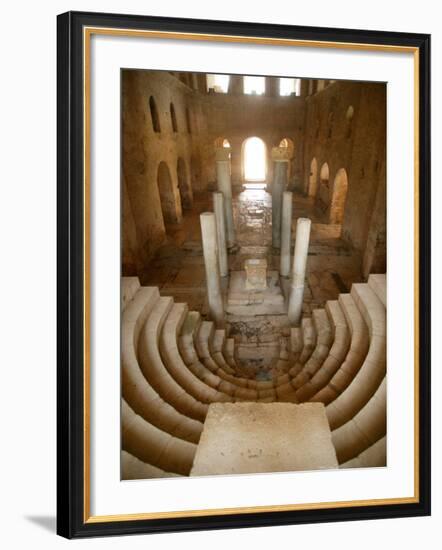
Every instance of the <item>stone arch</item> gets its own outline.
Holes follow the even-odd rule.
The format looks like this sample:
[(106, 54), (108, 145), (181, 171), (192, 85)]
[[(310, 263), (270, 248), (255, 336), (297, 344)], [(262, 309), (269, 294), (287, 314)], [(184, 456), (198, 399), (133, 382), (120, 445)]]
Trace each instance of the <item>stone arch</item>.
[(346, 170), (341, 167), (336, 174), (333, 185), (333, 192), (330, 207), (330, 223), (335, 224), (342, 224), (344, 216), (344, 210), (348, 187), (348, 179)]
[(176, 196), (173, 183), (167, 163), (163, 161), (158, 165), (157, 182), (164, 223), (178, 223), (181, 218), (181, 206), (179, 203), (179, 197)]
[(287, 180), (289, 183), (294, 172), (294, 152), (295, 148), (294, 143), (292, 139), (287, 137), (282, 138), (277, 146), (281, 147), (286, 148), (289, 154), (289, 161), (287, 164)]
[(290, 158), (292, 158), (294, 154), (294, 143), (292, 139), (290, 138), (284, 137), (279, 143), (278, 147), (283, 147), (288, 149), (288, 151)]
[(149, 101), (149, 105), (151, 117), (152, 125), (153, 129), (155, 133), (159, 133), (161, 132), (161, 128), (159, 116), (155, 100), (153, 96), (150, 96)]
[[(244, 181), (259, 182), (264, 183), (267, 178), (267, 147), (263, 139), (256, 136), (252, 136), (245, 139), (242, 144), (241, 151), (241, 161), (242, 177)], [(255, 160), (253, 163), (252, 159), (252, 155)]]
[(172, 102), (170, 104), (170, 113), (172, 128), (173, 132), (176, 133), (178, 132), (178, 128), (176, 114), (174, 106)]
[(184, 160), (180, 156), (177, 161), (177, 174), (178, 188), (180, 196), (182, 208), (184, 210), (188, 210), (192, 208), (193, 202), (193, 197), (191, 185), (189, 180), (188, 175), (186, 164)]
[(315, 197), (317, 192), (318, 186), (318, 164), (316, 158), (314, 157), (311, 162), (310, 167), (309, 179), (308, 188), (308, 196), (313, 197)]
[(228, 139), (223, 137), (219, 137), (215, 139), (214, 144), (215, 148), (227, 148), (231, 147), (230, 143)]
[(327, 210), (330, 202), (329, 189), (329, 167), (327, 162), (324, 162), (321, 167), (320, 171), (319, 184), (318, 190), (316, 196), (316, 203), (319, 208), (325, 213)]

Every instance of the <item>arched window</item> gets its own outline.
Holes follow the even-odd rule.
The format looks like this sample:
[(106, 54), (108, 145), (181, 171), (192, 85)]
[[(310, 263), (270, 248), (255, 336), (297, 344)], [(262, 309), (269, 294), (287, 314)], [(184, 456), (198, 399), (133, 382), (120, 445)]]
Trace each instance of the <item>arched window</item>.
[(338, 171), (335, 177), (333, 185), (333, 191), (330, 208), (330, 224), (342, 224), (344, 216), (344, 210), (348, 187), (348, 181), (346, 169), (342, 168), (338, 170)]
[(213, 74), (208, 74), (206, 78), (207, 78), (207, 91), (212, 90), (217, 93), (227, 93), (229, 85), (230, 77), (229, 75)]
[(266, 146), (263, 140), (257, 137), (250, 137), (244, 141), (242, 149), (243, 157), (243, 166), (244, 180), (252, 182), (264, 182), (266, 178), (267, 162)]
[(352, 133), (352, 124), (354, 113), (354, 109), (352, 105), (350, 105), (347, 110), (346, 113), (346, 120), (347, 124), (346, 135), (347, 138), (350, 138)]
[(190, 113), (188, 108), (187, 106), (185, 111), (186, 123), (187, 131), (190, 135), (192, 133), (191, 128), (191, 124)]
[(224, 139), (222, 143), (222, 147), (225, 148), (230, 148), (230, 142), (226, 139)]
[(170, 103), (170, 112), (172, 128), (174, 133), (177, 133), (178, 131), (176, 115), (175, 110), (173, 103)]
[(245, 76), (243, 81), (244, 85), (244, 93), (250, 95), (263, 95), (265, 92), (265, 77), (257, 76)]
[(149, 100), (149, 104), (150, 110), (151, 115), (152, 125), (154, 132), (159, 133), (161, 132), (160, 122), (158, 113), (155, 100), (154, 99), (152, 95)]
[(334, 114), (333, 111), (331, 111), (328, 116), (328, 130), (327, 137), (330, 138), (332, 137), (333, 131)]
[(300, 90), (301, 80), (293, 78), (279, 78), (279, 96), (288, 96), (292, 95), (299, 96), (300, 94)]

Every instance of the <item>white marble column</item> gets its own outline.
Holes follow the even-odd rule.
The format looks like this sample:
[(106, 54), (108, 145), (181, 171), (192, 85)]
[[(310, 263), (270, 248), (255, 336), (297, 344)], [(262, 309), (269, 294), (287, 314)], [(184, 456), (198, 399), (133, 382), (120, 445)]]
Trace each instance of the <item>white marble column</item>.
[(283, 277), (289, 277), (291, 264), (291, 237), (292, 215), (292, 192), (286, 191), (283, 194), (282, 212), (281, 233), (280, 267), (280, 275)]
[(298, 218), (297, 225), (296, 235), (292, 277), (288, 309), (288, 314), (289, 320), (292, 325), (298, 325), (301, 319), (302, 313), (304, 289), (305, 278), (310, 236), (311, 220), (307, 218)]
[(217, 183), (218, 191), (222, 193), (224, 198), (224, 203), (225, 219), (227, 243), (228, 248), (231, 248), (235, 246), (235, 234), (233, 213), (232, 198), (231, 173), (230, 148), (219, 147), (215, 149)]
[(218, 254), (219, 268), (221, 277), (224, 277), (228, 275), (228, 257), (226, 239), (225, 219), (224, 212), (224, 198), (222, 192), (213, 192), (213, 203), (216, 223), (217, 233)]
[(273, 147), (271, 155), (274, 163), (274, 172), (272, 188), (272, 246), (279, 249), (281, 245), (281, 229), (282, 207), (282, 197), (287, 184), (287, 165), (289, 161), (287, 148), (279, 147)]
[(211, 212), (205, 212), (200, 215), (203, 251), (205, 267), (207, 292), (210, 316), (218, 328), (222, 328), (224, 324), (224, 314), (223, 299), (221, 291), (217, 244), (217, 231), (216, 227), (215, 214)]

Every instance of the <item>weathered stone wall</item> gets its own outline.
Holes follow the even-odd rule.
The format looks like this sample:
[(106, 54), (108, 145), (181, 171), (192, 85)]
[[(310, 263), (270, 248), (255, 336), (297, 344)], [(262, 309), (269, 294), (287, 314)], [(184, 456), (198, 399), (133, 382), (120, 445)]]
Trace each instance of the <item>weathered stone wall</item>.
[[(125, 222), (133, 229), (123, 229), (123, 273), (133, 272), (135, 265), (143, 265), (150, 259), (165, 237), (165, 220), (171, 222), (181, 222), (182, 210), (178, 177), (178, 162), (180, 158), (180, 174), (181, 186), (186, 186), (185, 193), (187, 204), (192, 195), (191, 182), (200, 182), (200, 176), (195, 159), (200, 158), (196, 136), (197, 131), (201, 126), (201, 111), (195, 103), (195, 95), (192, 89), (177, 78), (166, 72), (154, 72), (127, 70), (122, 72), (122, 146), (123, 154), (122, 171), (125, 183), (125, 191), (122, 197)], [(149, 101), (152, 96), (156, 105), (160, 128), (160, 132), (154, 132)], [(174, 107), (177, 131), (173, 129), (171, 114), (171, 102)], [(190, 133), (186, 115), (186, 108), (189, 113)]]
[[(358, 250), (365, 252), (369, 235), (369, 228), (373, 218), (378, 226), (385, 217), (386, 110), (386, 85), (377, 83), (336, 82), (306, 99), (303, 191), (316, 197), (318, 206), (329, 214), (332, 202), (335, 178), (340, 169), (345, 169), (348, 185), (342, 227), (342, 236)], [(385, 263), (385, 253), (383, 245), (376, 252), (376, 265)], [(329, 172), (328, 183), (321, 182), (320, 173), (325, 162), (328, 166)], [(317, 194), (310, 192), (315, 179), (317, 184)], [(377, 239), (372, 233), (370, 240), (372, 250)], [(366, 269), (373, 270), (369, 266), (372, 261), (366, 256)], [(380, 235), (386, 231), (379, 226), (375, 233)], [(316, 174), (311, 172), (312, 161), (317, 167)]]
[(257, 96), (238, 94), (208, 94), (203, 99), (203, 110), (207, 123), (207, 139), (203, 151), (209, 185), (216, 182), (214, 155), (214, 142), (220, 138), (226, 139), (230, 142), (231, 150), (232, 182), (236, 186), (243, 182), (242, 163), (242, 149), (245, 140), (250, 137), (259, 137), (264, 141), (267, 151), (267, 180), (272, 182), (273, 174), (273, 167), (270, 157), (271, 147), (278, 146), (282, 139), (287, 138), (292, 140), (294, 144), (294, 153), (291, 165), (290, 181), (301, 177), (302, 173), (304, 121), (305, 98), (295, 96), (283, 97)]
[[(363, 274), (385, 270), (385, 212), (386, 88), (385, 84), (328, 81), (318, 88), (317, 81), (302, 81), (302, 96), (278, 97), (277, 78), (266, 78), (266, 95), (243, 95), (241, 77), (232, 77), (228, 94), (206, 92), (205, 75), (128, 70), (122, 72), (123, 224), (123, 274), (134, 275), (146, 265), (165, 238), (167, 223), (180, 223), (183, 209), (191, 207), (194, 192), (210, 190), (216, 186), (215, 165), (215, 142), (221, 138), (229, 141), (231, 149), (232, 183), (237, 186), (243, 182), (242, 150), (245, 139), (255, 136), (263, 139), (267, 149), (267, 181), (272, 182), (274, 170), (269, 153), (284, 137), (292, 141), (294, 152), (289, 167), (289, 187), (316, 197), (316, 203), (328, 217), (330, 222), (342, 224), (342, 237), (363, 254)], [(160, 132), (154, 130), (149, 101), (152, 96), (155, 101)], [(320, 181), (321, 167), (327, 162), (329, 179)], [(173, 103), (177, 128), (174, 132), (170, 103)]]

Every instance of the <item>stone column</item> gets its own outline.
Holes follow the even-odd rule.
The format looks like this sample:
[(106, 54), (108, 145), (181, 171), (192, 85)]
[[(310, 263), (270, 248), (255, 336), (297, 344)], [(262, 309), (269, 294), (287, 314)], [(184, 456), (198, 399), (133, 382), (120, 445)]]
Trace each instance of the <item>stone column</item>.
[(279, 147), (273, 147), (271, 155), (274, 162), (274, 173), (272, 189), (272, 246), (279, 249), (281, 245), (281, 228), (282, 206), (282, 198), (287, 182), (287, 176), (289, 157), (287, 148)]
[(215, 152), (216, 156), (216, 170), (218, 191), (222, 193), (224, 198), (224, 203), (225, 219), (227, 243), (228, 248), (231, 248), (235, 246), (235, 235), (233, 214), (232, 197), (231, 176), (230, 153), (230, 148), (216, 148)]
[(217, 231), (216, 227), (215, 214), (211, 212), (205, 212), (200, 215), (203, 251), (205, 267), (207, 292), (210, 315), (218, 329), (224, 326), (224, 314), (223, 299), (221, 291), (219, 267), (218, 261), (217, 240)]
[(304, 286), (308, 253), (311, 224), (311, 220), (307, 218), (298, 218), (297, 225), (295, 246), (292, 277), (288, 309), (288, 314), (289, 320), (292, 325), (298, 325), (301, 319), (303, 302)]
[(292, 208), (292, 192), (286, 191), (283, 194), (282, 214), (281, 231), (281, 240), (280, 263), (280, 275), (283, 277), (289, 277), (290, 273), (291, 245)]
[(213, 192), (213, 201), (216, 224), (217, 232), (218, 255), (219, 267), (221, 277), (224, 277), (228, 275), (228, 258), (226, 240), (225, 218), (224, 213), (224, 200), (222, 192)]

